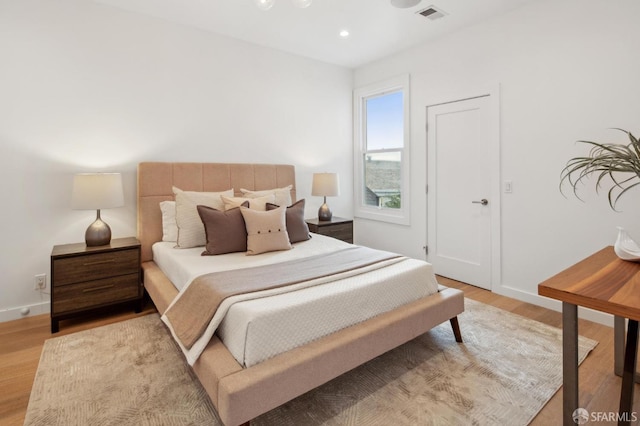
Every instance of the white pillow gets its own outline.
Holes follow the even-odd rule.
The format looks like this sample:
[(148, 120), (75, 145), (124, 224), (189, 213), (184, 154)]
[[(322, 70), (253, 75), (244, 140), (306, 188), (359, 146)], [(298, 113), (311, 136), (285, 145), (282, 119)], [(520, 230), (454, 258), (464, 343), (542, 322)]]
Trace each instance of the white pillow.
[(272, 203), (280, 206), (284, 206), (286, 207), (292, 205), (291, 191), (293, 187), (291, 184), (286, 187), (266, 190), (257, 191), (253, 191), (242, 188), (241, 187), (240, 191), (245, 197), (250, 198), (254, 198), (261, 197), (267, 195), (273, 194), (275, 197), (275, 201)]
[(286, 227), (286, 207), (282, 206), (273, 210), (267, 211), (259, 211), (244, 207), (239, 207), (244, 219), (247, 233), (247, 255), (254, 255), (273, 251), (288, 250), (292, 248), (289, 239)]
[(206, 236), (204, 226), (200, 217), (197, 211), (197, 205), (202, 205), (220, 210), (224, 210), (224, 204), (220, 196), (233, 196), (234, 192), (233, 189), (221, 192), (207, 192), (183, 191), (173, 186), (173, 191), (175, 195), (176, 209), (176, 222), (178, 230), (176, 247), (181, 248), (188, 248), (192, 247), (205, 246), (206, 242)]
[(233, 208), (240, 207), (244, 202), (249, 202), (249, 208), (255, 210), (266, 211), (266, 204), (269, 203), (274, 204), (275, 197), (273, 193), (265, 196), (250, 198), (238, 197), (234, 197), (220, 196), (224, 204), (224, 210), (229, 210)]
[(176, 205), (175, 201), (163, 201), (159, 203), (162, 215), (162, 220), (163, 234), (162, 241), (169, 242), (176, 242), (177, 240), (178, 230), (176, 222)]

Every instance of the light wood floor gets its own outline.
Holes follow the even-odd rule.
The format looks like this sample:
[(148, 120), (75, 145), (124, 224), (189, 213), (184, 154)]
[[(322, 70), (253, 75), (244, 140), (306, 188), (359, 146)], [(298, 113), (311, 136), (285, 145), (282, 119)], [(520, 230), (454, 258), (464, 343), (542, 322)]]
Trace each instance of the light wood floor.
[[(51, 338), (49, 315), (40, 315), (14, 321), (0, 323), (0, 425), (22, 425), (27, 408), (30, 392), (45, 339)], [(598, 341), (598, 345), (580, 367), (580, 398), (581, 406), (591, 412), (617, 412), (621, 379), (613, 374), (613, 328), (580, 319), (579, 328), (580, 334)], [(439, 277), (439, 281), (445, 285), (463, 290), (466, 297), (557, 327), (561, 327), (561, 314), (547, 309), (505, 297), (468, 285)], [(142, 313), (136, 314), (128, 310), (121, 310), (112, 314), (61, 322), (59, 336), (155, 312), (153, 305), (148, 303)], [(549, 402), (531, 424), (545, 426), (561, 424), (562, 402), (562, 389)], [(636, 384), (634, 405), (640, 413), (640, 390)], [(460, 321), (460, 325), (464, 338), (464, 322)]]

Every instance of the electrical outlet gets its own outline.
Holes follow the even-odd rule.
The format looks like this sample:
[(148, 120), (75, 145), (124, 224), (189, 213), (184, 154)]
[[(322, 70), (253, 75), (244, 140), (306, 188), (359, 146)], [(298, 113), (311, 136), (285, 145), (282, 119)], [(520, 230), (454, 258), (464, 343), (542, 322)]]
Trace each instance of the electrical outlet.
[(34, 289), (37, 290), (42, 290), (46, 289), (46, 274), (42, 273), (44, 274), (39, 274), (35, 275), (35, 285)]

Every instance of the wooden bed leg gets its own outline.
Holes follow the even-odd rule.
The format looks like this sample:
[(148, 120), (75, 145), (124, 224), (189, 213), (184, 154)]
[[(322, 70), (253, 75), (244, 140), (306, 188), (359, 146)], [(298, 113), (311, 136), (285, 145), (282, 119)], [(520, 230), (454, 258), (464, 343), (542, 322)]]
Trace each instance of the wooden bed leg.
[(461, 333), (457, 316), (456, 316), (452, 318), (451, 317), (450, 321), (453, 331), (455, 338), (455, 339), (458, 343), (462, 343), (463, 341)]

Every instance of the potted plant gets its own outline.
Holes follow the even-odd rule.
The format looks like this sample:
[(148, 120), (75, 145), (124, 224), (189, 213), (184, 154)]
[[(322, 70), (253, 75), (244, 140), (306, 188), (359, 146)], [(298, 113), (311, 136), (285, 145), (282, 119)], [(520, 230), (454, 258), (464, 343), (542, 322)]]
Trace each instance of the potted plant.
[(580, 198), (577, 193), (577, 189), (584, 179), (592, 175), (597, 176), (596, 185), (596, 192), (600, 189), (604, 179), (608, 176), (611, 180), (611, 186), (608, 192), (608, 199), (610, 207), (614, 210), (618, 201), (623, 194), (640, 184), (640, 143), (636, 137), (628, 131), (621, 129), (615, 129), (626, 133), (630, 141), (628, 145), (608, 143), (600, 143), (589, 141), (578, 141), (592, 146), (588, 156), (576, 157), (569, 160), (561, 173), (560, 189), (562, 193), (562, 186), (566, 181), (570, 184), (576, 197)]

